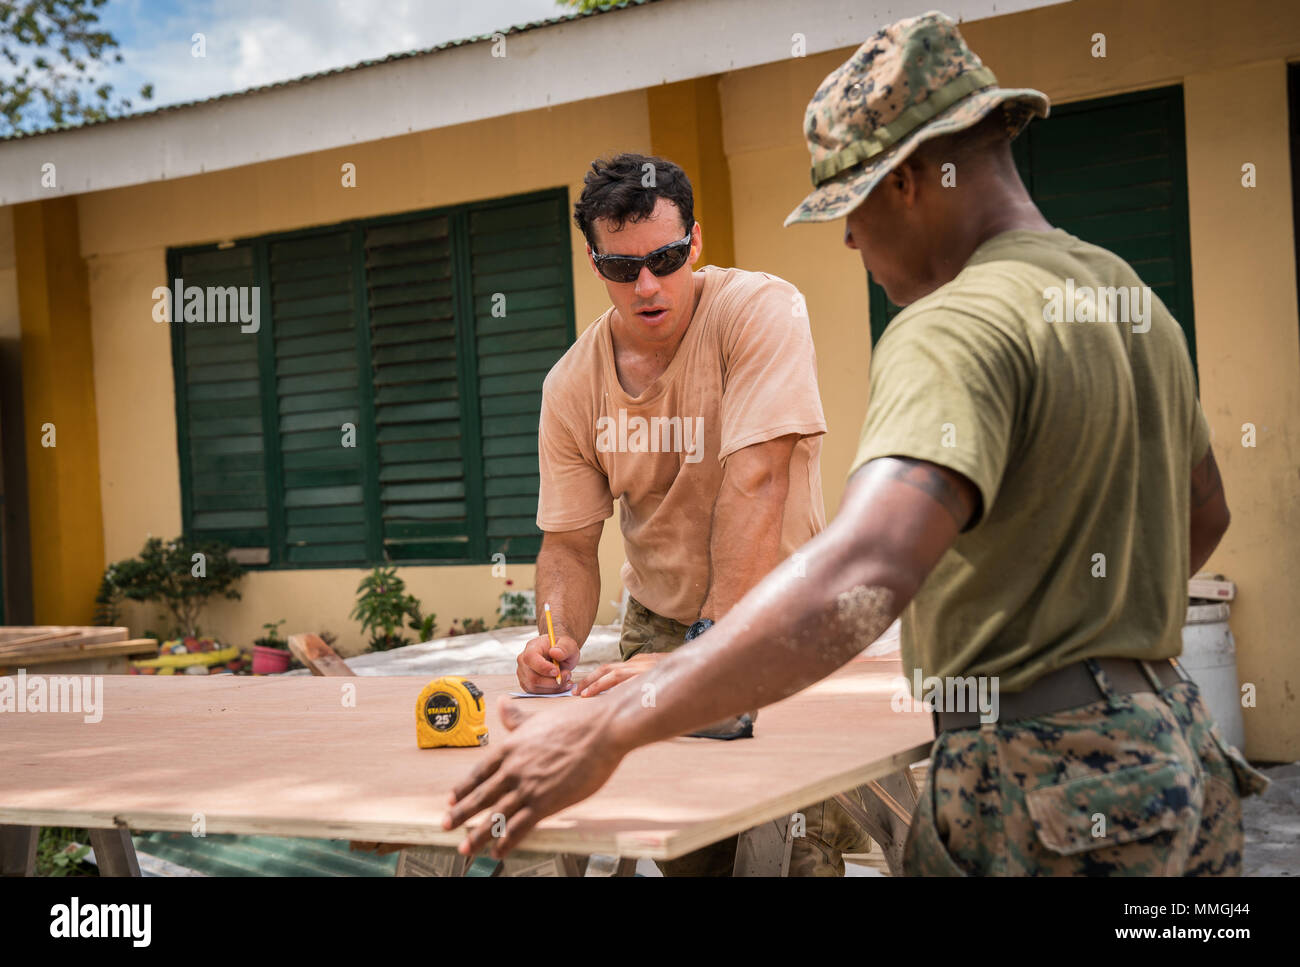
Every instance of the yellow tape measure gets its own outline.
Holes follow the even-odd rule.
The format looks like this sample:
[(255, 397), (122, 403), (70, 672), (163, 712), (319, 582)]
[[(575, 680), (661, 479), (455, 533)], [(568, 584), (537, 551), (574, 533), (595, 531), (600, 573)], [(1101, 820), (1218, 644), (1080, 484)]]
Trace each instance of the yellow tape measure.
[(464, 677), (446, 676), (431, 681), (421, 692), (416, 704), (417, 745), (421, 748), (485, 746), (488, 741), (488, 731), (485, 724), (485, 705), (482, 691)]

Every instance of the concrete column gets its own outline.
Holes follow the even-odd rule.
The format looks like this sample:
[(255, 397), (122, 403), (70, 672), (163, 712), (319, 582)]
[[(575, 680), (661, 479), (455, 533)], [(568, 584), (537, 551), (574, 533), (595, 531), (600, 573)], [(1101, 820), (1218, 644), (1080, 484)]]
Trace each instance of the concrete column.
[(702, 226), (703, 248), (700, 263), (731, 267), (735, 262), (730, 175), (723, 143), (721, 110), (717, 76), (708, 76), (647, 89), (652, 149), (656, 155), (667, 158), (683, 168), (691, 180), (694, 192), (696, 219)]
[(34, 620), (40, 624), (89, 624), (93, 615), (95, 594), (105, 564), (99, 471), (99, 451), (94, 386), (91, 320), (86, 267), (80, 253), (77, 199), (67, 197), (19, 205), (14, 208), (14, 236), (22, 351), (22, 373), (28, 479)]

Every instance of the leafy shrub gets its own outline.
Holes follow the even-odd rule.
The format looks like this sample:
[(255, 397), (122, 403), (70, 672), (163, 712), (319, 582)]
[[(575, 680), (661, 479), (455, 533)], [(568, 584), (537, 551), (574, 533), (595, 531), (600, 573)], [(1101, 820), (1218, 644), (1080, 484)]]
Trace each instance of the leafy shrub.
[(161, 603), (167, 612), (159, 617), (165, 623), (170, 615), (171, 622), (162, 636), (167, 639), (188, 636), (199, 637), (198, 617), (209, 600), (217, 595), (237, 601), (242, 596), (234, 586), (244, 574), (242, 567), (229, 555), (227, 546), (217, 541), (200, 541), (183, 536), (170, 541), (150, 536), (138, 556), (113, 563), (106, 568), (96, 600), (98, 617), (106, 621), (119, 619), (121, 599)]

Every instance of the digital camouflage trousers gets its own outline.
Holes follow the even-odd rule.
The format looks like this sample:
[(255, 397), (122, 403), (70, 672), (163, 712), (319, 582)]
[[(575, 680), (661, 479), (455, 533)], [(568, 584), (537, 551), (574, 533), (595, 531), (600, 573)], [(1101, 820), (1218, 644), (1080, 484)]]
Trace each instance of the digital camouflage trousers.
[(1224, 741), (1193, 682), (1181, 681), (1157, 691), (1116, 695), (1098, 667), (1092, 669), (1106, 699), (1051, 715), (942, 733), (933, 745), (931, 769), (912, 822), (905, 853), (907, 875), (1092, 876), (1214, 876), (1241, 875), (1243, 843), (1241, 797), (1262, 792), (1269, 782)]

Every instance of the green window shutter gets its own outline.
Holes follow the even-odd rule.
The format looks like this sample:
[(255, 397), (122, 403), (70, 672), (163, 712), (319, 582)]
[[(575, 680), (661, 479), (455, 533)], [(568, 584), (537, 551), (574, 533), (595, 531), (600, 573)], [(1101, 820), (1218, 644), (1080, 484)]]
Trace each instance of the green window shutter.
[[(1055, 106), (1047, 119), (1036, 119), (1012, 144), (1016, 163), (1029, 192), (1049, 222), (1126, 260), (1161, 299), (1183, 328), (1195, 364), (1194, 324), (1188, 220), (1183, 94), (1178, 86)], [(899, 310), (873, 281), (870, 296), (872, 341), (876, 339)]]
[(544, 376), (571, 344), (573, 337), (572, 285), (566, 198), (561, 193), (537, 201), (479, 208), (469, 213), (468, 226), (481, 439), (484, 505), (488, 554), (505, 553), (509, 559), (532, 559), (540, 548), (541, 534), (535, 524), (538, 488), (537, 435)]
[(251, 287), (256, 284), (253, 245), (244, 244), (225, 249), (211, 248), (170, 255), (169, 274), (173, 293), (179, 277), (185, 288), (198, 287), (204, 292), (204, 322), (184, 322), (184, 303), (172, 306), (172, 331), (182, 489), (184, 531), (197, 538), (219, 540), (243, 551), (242, 558), (249, 563), (266, 563), (271, 545), (267, 493), (267, 466), (259, 375), (258, 334), (242, 332), (239, 318), (216, 323), (208, 318), (208, 288)]
[(457, 346), (456, 294), (449, 216), (444, 215), (380, 224), (364, 229), (365, 262), (375, 423), (378, 445), (378, 473), (384, 559), (391, 561), (426, 560), (468, 561), (472, 556), (464, 464), (472, 455), (463, 444)]
[[(347, 229), (274, 241), (267, 246), (271, 304), (274, 382), (266, 394), (275, 401), (274, 417), (278, 435), (284, 535), (283, 564), (364, 564), (367, 560), (367, 519), (365, 497), (365, 453), (371, 428), (362, 418), (357, 339), (357, 313), (353, 267), (353, 233)], [(344, 446), (344, 423), (355, 426), (355, 445)]]
[[(175, 324), (173, 332), (183, 509), (186, 531), (254, 550), (242, 555), (248, 563), (288, 567), (344, 566), (393, 561), (481, 562), (500, 551), (519, 562), (534, 557), (541, 544), (535, 520), (538, 479), (536, 441), (542, 380), (575, 337), (566, 194), (553, 192), (253, 239), (225, 249), (205, 248), (169, 252), (169, 273), (191, 285), (258, 286), (262, 326), (256, 334), (241, 334), (238, 320), (222, 325)], [(355, 446), (344, 446), (344, 424), (355, 426)]]

